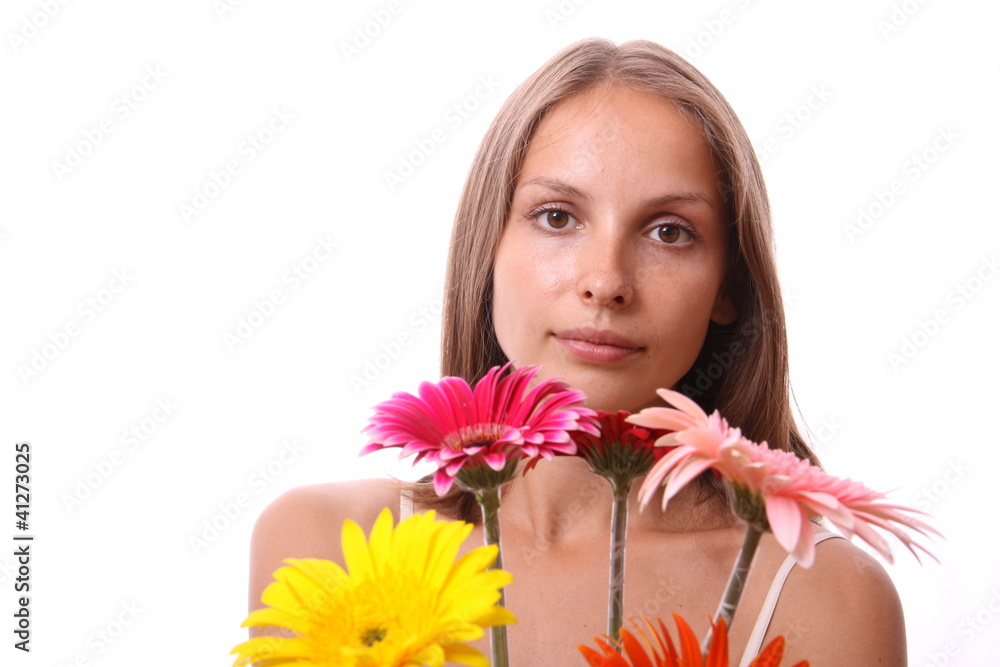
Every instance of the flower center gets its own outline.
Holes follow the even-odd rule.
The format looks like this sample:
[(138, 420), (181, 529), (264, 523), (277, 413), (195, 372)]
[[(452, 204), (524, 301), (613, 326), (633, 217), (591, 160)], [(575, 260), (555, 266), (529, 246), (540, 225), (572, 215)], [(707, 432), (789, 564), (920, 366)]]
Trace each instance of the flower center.
[(376, 643), (382, 641), (387, 636), (387, 631), (385, 628), (378, 627), (367, 630), (362, 636), (360, 641), (367, 647), (371, 647)]
[(509, 425), (495, 423), (482, 423), (464, 427), (457, 431), (447, 435), (444, 441), (446, 446), (457, 451), (476, 446), (489, 446), (499, 439), (511, 429)]

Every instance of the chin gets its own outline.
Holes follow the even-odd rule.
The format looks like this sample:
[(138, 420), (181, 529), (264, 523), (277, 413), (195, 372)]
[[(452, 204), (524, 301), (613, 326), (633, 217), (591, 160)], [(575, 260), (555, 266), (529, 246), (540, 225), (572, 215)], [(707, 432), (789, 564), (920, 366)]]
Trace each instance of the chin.
[[(625, 370), (604, 368), (582, 368), (572, 363), (568, 364), (553, 363), (550, 359), (549, 363), (525, 362), (525, 364), (540, 365), (540, 371), (536, 378), (536, 382), (557, 378), (565, 382), (572, 388), (583, 392), (587, 397), (587, 408), (611, 412), (622, 410), (637, 412), (643, 408), (661, 404), (655, 391), (661, 387), (672, 387), (672, 384), (652, 384), (651, 378), (642, 378), (646, 382), (636, 382), (636, 373)], [(640, 389), (640, 385), (647, 386), (648, 390)], [(515, 365), (525, 365), (516, 361)]]
[(588, 397), (587, 406), (592, 409), (613, 412), (620, 410), (626, 410), (630, 412), (638, 412), (641, 408), (651, 405), (656, 399), (655, 391), (647, 395), (640, 395), (634, 392), (609, 392), (606, 387), (589, 392), (586, 387), (573, 387), (585, 393)]

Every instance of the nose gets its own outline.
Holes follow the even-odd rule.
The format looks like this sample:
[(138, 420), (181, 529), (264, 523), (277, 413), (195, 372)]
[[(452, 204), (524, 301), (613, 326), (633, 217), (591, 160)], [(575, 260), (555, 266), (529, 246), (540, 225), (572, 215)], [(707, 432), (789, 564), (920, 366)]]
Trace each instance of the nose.
[(620, 309), (631, 304), (634, 299), (633, 261), (629, 259), (625, 241), (615, 239), (595, 237), (587, 240), (578, 257), (579, 276), (577, 289), (580, 299), (586, 304), (600, 307)]

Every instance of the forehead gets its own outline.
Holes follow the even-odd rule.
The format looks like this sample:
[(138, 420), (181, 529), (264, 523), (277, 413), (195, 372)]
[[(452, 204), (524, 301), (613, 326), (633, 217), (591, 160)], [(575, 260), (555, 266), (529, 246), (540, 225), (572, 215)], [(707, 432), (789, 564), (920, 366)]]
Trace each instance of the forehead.
[(631, 184), (638, 190), (670, 188), (704, 191), (708, 194), (717, 192), (717, 168), (710, 147), (696, 123), (673, 102), (657, 95), (620, 86), (603, 86), (579, 93), (556, 104), (541, 121), (533, 137), (518, 181), (542, 174), (591, 186)]

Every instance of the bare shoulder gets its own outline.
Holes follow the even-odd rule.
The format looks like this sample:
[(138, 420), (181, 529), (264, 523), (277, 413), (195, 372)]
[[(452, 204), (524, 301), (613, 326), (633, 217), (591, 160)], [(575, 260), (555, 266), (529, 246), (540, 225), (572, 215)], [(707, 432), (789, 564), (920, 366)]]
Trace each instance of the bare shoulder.
[(280, 496), (264, 509), (255, 525), (251, 541), (250, 568), (250, 609), (261, 607), (260, 596), (264, 588), (271, 582), (274, 571), (278, 569), (286, 558), (321, 558), (343, 563), (340, 545), (341, 530), (345, 519), (352, 519), (368, 532), (383, 508), (388, 507), (398, 515), (400, 486), (397, 481), (389, 479), (370, 479), (366, 480), (309, 485), (290, 490)]
[(906, 645), (903, 612), (895, 587), (887, 572), (877, 560), (847, 540), (829, 539), (816, 546), (816, 563), (809, 569), (793, 567), (780, 597), (766, 641), (779, 634), (784, 634), (787, 642), (786, 659), (789, 665), (806, 658), (813, 667), (829, 665), (877, 665), (881, 667), (906, 666)]

